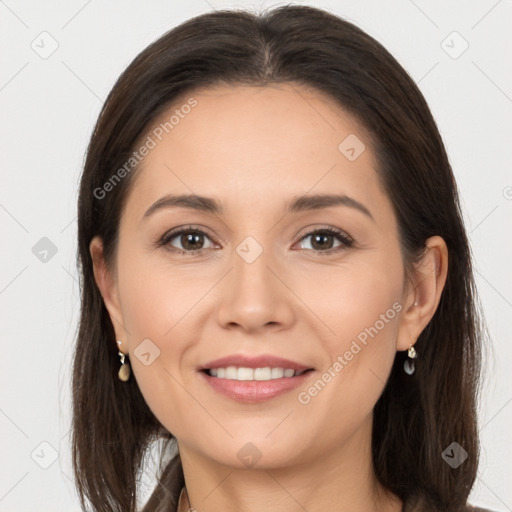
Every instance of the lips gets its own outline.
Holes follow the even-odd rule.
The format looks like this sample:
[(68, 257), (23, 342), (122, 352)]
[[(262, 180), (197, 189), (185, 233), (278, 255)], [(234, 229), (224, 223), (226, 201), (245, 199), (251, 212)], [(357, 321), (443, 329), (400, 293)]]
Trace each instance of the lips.
[[(304, 383), (315, 373), (314, 368), (289, 359), (268, 355), (253, 356), (243, 355), (233, 355), (210, 361), (198, 369), (199, 376), (217, 393), (236, 401), (246, 403), (260, 403), (291, 391)], [(295, 371), (295, 375), (262, 380), (235, 380), (212, 375), (229, 368), (254, 369), (284, 368)]]
[(224, 357), (208, 362), (198, 369), (201, 371), (232, 366), (250, 368), (263, 368), (267, 367), (276, 368), (283, 368), (292, 369), (298, 372), (315, 368), (299, 363), (298, 362), (276, 356), (266, 354), (257, 356), (252, 356), (241, 354)]

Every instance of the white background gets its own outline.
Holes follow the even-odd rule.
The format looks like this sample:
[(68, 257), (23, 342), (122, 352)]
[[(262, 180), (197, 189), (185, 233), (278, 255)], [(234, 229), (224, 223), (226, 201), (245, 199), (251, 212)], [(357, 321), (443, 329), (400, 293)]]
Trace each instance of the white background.
[[(70, 368), (79, 303), (76, 267), (76, 205), (78, 182), (86, 146), (102, 103), (119, 75), (144, 47), (174, 26), (191, 17), (214, 9), (233, 7), (269, 7), (277, 2), (230, 2), (198, 0), (183, 2), (155, 1), (151, 2), (82, 0), (47, 2), (0, 0), (0, 45), (1, 159), (0, 220), (2, 228), (0, 291), (1, 330), (0, 389), (0, 511), (79, 511), (72, 481), (69, 450), (70, 406)], [(470, 501), (500, 511), (512, 511), (511, 467), (512, 463), (512, 389), (510, 375), (512, 364), (512, 289), (511, 285), (512, 141), (512, 4), (511, 0), (453, 1), (398, 0), (386, 1), (306, 1), (349, 19), (382, 43), (410, 73), (427, 99), (442, 134), (459, 187), (465, 219), (474, 254), (477, 282), (493, 345), (486, 363), (486, 377), (480, 411), (482, 458), (478, 479)], [(44, 263), (31, 250), (42, 237), (50, 238), (58, 252)], [(31, 46), (50, 49), (53, 38), (58, 44), (57, 50), (44, 60)], [(463, 49), (464, 39), (470, 47), (456, 59), (452, 57)]]

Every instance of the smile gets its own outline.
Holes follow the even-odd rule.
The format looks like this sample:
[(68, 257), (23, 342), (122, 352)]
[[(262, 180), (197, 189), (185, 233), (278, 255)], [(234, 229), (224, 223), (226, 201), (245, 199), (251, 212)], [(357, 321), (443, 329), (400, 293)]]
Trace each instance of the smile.
[(211, 389), (216, 393), (238, 402), (247, 403), (261, 403), (289, 392), (300, 386), (315, 373), (312, 369), (297, 371), (291, 369), (275, 368), (248, 368), (231, 366), (224, 368), (217, 368), (213, 370), (203, 370), (198, 372), (199, 377), (204, 379)]
[(278, 367), (270, 368), (272, 367), (256, 368), (230, 366), (222, 368), (218, 368), (206, 370), (211, 377), (222, 378), (231, 380), (246, 381), (250, 381), (254, 380), (259, 381), (266, 381), (283, 378), (288, 378), (300, 375), (308, 370), (299, 371), (292, 369), (287, 369)]

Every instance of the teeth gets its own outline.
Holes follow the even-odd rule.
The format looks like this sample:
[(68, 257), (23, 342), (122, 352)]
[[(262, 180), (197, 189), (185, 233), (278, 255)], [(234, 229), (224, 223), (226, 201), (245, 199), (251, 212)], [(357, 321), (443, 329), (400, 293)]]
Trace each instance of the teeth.
[(238, 375), (237, 368), (234, 366), (230, 366), (225, 369), (225, 378), (227, 379), (234, 380), (238, 380)]
[(214, 377), (227, 379), (231, 380), (246, 381), (252, 380), (263, 381), (282, 378), (284, 377), (289, 378), (303, 373), (303, 371), (296, 371), (292, 369), (276, 368), (266, 367), (253, 369), (253, 368), (229, 366), (225, 368), (218, 368), (209, 370), (209, 374)]
[[(241, 381), (242, 380), (254, 380), (254, 370), (250, 368), (247, 368), (242, 367), (238, 368), (237, 373), (234, 379)], [(230, 374), (228, 373), (227, 372), (226, 377)], [(236, 372), (236, 367), (235, 370)]]

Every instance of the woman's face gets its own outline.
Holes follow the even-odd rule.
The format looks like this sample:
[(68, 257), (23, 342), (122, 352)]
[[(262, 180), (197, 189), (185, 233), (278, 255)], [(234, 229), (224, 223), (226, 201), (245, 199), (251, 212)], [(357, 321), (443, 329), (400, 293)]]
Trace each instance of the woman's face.
[[(177, 438), (181, 448), (228, 466), (276, 467), (306, 461), (369, 439), (373, 407), (384, 389), (397, 349), (404, 350), (410, 344), (401, 319), (414, 299), (404, 284), (404, 270), (393, 207), (378, 182), (374, 154), (356, 122), (320, 93), (295, 84), (276, 87), (218, 86), (185, 96), (158, 120), (142, 140), (149, 148), (130, 192), (120, 222), (117, 271), (105, 302), (145, 400), (160, 422)], [(168, 196), (195, 195), (210, 198), (200, 208), (162, 201)], [(239, 367), (291, 368), (295, 365), (312, 370), (292, 378), (276, 370), (235, 370)], [(214, 360), (239, 356), (250, 359), (209, 364)], [(217, 377), (205, 374), (205, 367), (233, 368), (217, 371)], [(339, 201), (319, 200), (323, 195), (337, 196)], [(186, 230), (163, 241), (163, 236), (181, 229)], [(165, 130), (160, 124), (175, 114)], [(288, 359), (287, 363), (272, 361), (271, 357)], [(220, 206), (214, 213), (210, 202)], [(260, 380), (235, 380), (255, 377)]]

